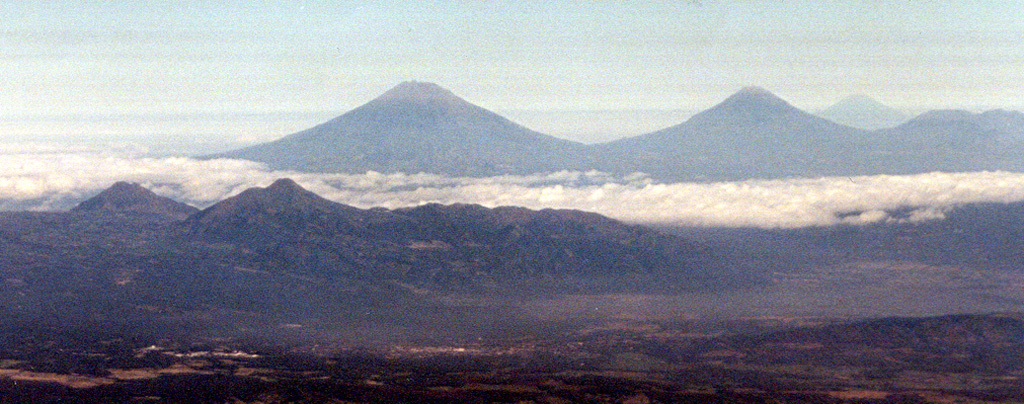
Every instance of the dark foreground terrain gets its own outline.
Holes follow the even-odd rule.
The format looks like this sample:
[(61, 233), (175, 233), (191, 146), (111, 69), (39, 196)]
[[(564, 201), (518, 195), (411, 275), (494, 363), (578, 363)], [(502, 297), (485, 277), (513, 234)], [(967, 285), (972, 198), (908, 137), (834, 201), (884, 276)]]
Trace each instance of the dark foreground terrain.
[(6, 327), (0, 359), (0, 402), (195, 403), (834, 403), (964, 403), (1019, 402), (1024, 398), (1024, 317), (1015, 313), (917, 318), (893, 318), (851, 323), (796, 326), (794, 321), (760, 319), (715, 324), (703, 322), (599, 322), (505, 340), (418, 341), (357, 347), (298, 338), (288, 347), (251, 338), (143, 337), (104, 330)]
[(158, 196), (138, 185), (119, 183), (68, 212), (0, 212), (0, 403), (282, 403), (983, 403), (1024, 401), (1024, 279), (1019, 258), (1024, 250), (1024, 207), (1013, 205), (959, 207), (934, 222), (794, 230), (654, 230), (579, 211), (429, 205), (408, 209), (358, 209), (325, 200), (288, 180), (253, 189), (201, 210)]

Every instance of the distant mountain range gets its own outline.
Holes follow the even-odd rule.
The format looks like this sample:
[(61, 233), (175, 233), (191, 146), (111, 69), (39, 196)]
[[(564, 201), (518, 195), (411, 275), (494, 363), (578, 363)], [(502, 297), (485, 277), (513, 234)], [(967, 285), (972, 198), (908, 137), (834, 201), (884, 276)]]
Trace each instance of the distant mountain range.
[[(471, 104), (433, 83), (405, 82), (364, 105), (323, 124), (274, 141), (211, 156), (247, 159), (265, 163), (271, 168), (316, 172), (421, 172), (465, 176), (483, 176), (594, 169), (619, 174), (643, 172), (663, 181), (763, 178), (838, 175), (903, 174), (937, 171), (990, 170), (1024, 170), (1024, 154), (1013, 152), (1024, 143), (1024, 113), (995, 110), (976, 115), (963, 111), (933, 111), (899, 124), (907, 119), (866, 97), (855, 97), (843, 101), (821, 114), (854, 126), (843, 125), (802, 111), (764, 89), (752, 87), (742, 89), (719, 104), (675, 126), (647, 134), (596, 145), (586, 145), (551, 137), (522, 127), (494, 113)], [(898, 126), (871, 130), (852, 127), (878, 128), (894, 124)]]

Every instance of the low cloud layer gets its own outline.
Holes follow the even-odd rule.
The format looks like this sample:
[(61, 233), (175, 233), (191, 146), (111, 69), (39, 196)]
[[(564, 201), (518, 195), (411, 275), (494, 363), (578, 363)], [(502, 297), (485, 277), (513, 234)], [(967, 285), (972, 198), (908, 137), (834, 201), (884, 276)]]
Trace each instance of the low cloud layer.
[(512, 205), (534, 208), (570, 208), (596, 212), (629, 222), (709, 226), (798, 227), (895, 220), (886, 211), (910, 207), (912, 214), (899, 220), (927, 220), (941, 217), (944, 210), (959, 204), (979, 202), (1011, 202), (1024, 200), (1024, 174), (1003, 172), (935, 173), (904, 176), (870, 176), (704, 183), (657, 183), (641, 175), (618, 177), (598, 172), (560, 172), (541, 175), (461, 178), (427, 174), (312, 174), (269, 170), (256, 162), (222, 159), (206, 161), (180, 157), (148, 157), (125, 152), (103, 152), (54, 148), (0, 147), (0, 210), (64, 210), (119, 181), (138, 182), (159, 194), (203, 208), (253, 186), (266, 186), (279, 177), (291, 177), (308, 189), (334, 201), (365, 208), (379, 206), (394, 208), (430, 203), (475, 203), (487, 206)]

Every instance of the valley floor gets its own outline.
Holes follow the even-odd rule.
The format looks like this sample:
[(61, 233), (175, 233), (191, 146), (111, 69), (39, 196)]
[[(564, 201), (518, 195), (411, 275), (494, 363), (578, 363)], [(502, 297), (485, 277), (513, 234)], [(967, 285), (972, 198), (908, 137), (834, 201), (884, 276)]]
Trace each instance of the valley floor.
[[(592, 320), (554, 326), (543, 335), (516, 335), (505, 339), (412, 341), (368, 347), (306, 340), (283, 348), (240, 338), (209, 337), (187, 341), (144, 341), (80, 333), (77, 338), (34, 338), (31, 342), (6, 347), (0, 358), (0, 403), (22, 402), (279, 403), (735, 403), (966, 403), (1019, 402), (1024, 398), (1023, 344), (1019, 340), (987, 341), (988, 345), (964, 344), (957, 332), (937, 331), (931, 344), (887, 340), (887, 320), (855, 324), (853, 332), (834, 320), (772, 317), (712, 323), (701, 321)], [(989, 323), (1018, 315), (932, 317), (923, 329), (985, 329), (988, 337), (1006, 332)], [(829, 340), (840, 331), (845, 335), (867, 335), (863, 340)], [(898, 329), (922, 330), (913, 320)]]

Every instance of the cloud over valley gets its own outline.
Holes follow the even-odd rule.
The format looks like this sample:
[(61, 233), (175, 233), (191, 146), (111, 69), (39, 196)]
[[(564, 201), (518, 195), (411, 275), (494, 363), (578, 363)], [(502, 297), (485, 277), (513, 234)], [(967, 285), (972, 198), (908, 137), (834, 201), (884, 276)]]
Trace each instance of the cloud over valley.
[[(558, 172), (538, 175), (471, 178), (424, 174), (319, 174), (269, 170), (259, 163), (229, 159), (203, 160), (181, 157), (150, 157), (123, 151), (119, 152), (0, 146), (0, 210), (64, 210), (121, 180), (140, 183), (158, 193), (202, 208), (254, 186), (267, 186), (276, 178), (291, 177), (308, 189), (328, 199), (364, 208), (377, 206), (396, 208), (431, 203), (474, 203), (489, 206), (512, 205), (534, 208), (567, 208), (591, 211), (629, 222), (707, 226), (798, 227), (898, 220), (924, 220), (942, 217), (943, 210), (964, 203), (1024, 201), (1024, 174), (1007, 172), (935, 173), (900, 176), (887, 175), (813, 178), (706, 183), (658, 183), (641, 174), (620, 177), (598, 172)], [(891, 214), (895, 209), (905, 213), (896, 217)]]

